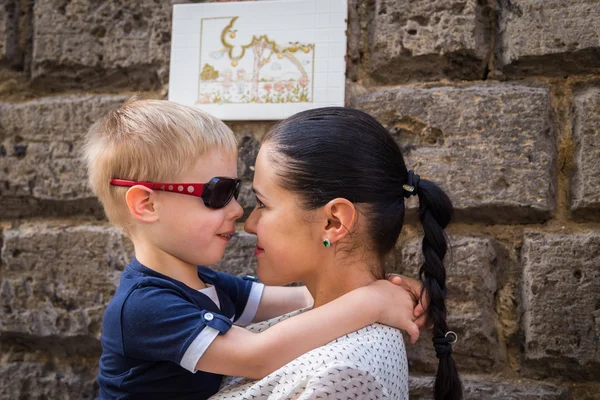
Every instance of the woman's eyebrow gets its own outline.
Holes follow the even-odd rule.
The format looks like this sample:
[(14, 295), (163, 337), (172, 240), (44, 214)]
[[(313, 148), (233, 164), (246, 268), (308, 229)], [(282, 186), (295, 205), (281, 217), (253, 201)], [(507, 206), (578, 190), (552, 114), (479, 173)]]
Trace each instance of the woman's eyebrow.
[(266, 198), (266, 196), (265, 196), (253, 186), (252, 186), (251, 190), (256, 194), (262, 197)]

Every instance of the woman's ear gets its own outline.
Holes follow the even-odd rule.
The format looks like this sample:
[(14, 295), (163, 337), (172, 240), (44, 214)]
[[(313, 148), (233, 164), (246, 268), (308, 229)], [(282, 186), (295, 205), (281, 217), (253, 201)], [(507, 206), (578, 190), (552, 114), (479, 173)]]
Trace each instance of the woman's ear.
[(156, 211), (154, 201), (153, 190), (140, 185), (136, 185), (128, 189), (126, 196), (126, 202), (130, 213), (134, 219), (144, 222), (154, 222), (158, 220), (158, 214)]
[(325, 205), (324, 210), (327, 221), (324, 231), (324, 238), (329, 239), (331, 243), (335, 243), (342, 239), (351, 232), (355, 224), (357, 217), (357, 211), (353, 203), (346, 199), (342, 198), (337, 198), (332, 200)]

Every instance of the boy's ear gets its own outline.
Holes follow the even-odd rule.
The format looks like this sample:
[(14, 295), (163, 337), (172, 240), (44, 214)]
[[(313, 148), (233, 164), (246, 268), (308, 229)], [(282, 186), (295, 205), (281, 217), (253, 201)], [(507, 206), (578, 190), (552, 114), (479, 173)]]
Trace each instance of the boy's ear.
[(128, 189), (126, 196), (126, 202), (131, 215), (137, 220), (145, 222), (154, 222), (158, 220), (158, 215), (155, 209), (154, 202), (153, 190), (140, 185), (136, 185)]
[(324, 208), (325, 214), (327, 218), (324, 235), (333, 243), (335, 243), (347, 236), (353, 229), (358, 215), (354, 204), (348, 200), (343, 198), (336, 198), (327, 203)]

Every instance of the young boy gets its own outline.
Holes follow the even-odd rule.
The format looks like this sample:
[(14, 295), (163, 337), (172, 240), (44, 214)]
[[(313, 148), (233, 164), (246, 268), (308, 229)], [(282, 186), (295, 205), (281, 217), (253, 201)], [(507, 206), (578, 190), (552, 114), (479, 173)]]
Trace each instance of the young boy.
[(265, 287), (261, 284), (198, 266), (215, 264), (220, 260), (243, 210), (236, 200), (240, 182), (236, 179), (237, 147), (233, 134), (222, 122), (196, 109), (165, 101), (132, 99), (93, 125), (87, 136), (84, 149), (91, 187), (102, 203), (109, 220), (124, 231), (134, 244), (135, 256), (122, 274), (120, 284), (105, 313), (103, 324), (102, 349), (98, 379), (101, 399), (143, 398), (196, 399), (208, 398), (218, 390), (223, 374), (261, 378), (304, 353), (376, 321), (409, 330), (414, 341), (418, 335), (418, 328), (412, 321), (414, 304), (405, 291), (383, 280), (356, 290), (330, 303), (287, 320), (258, 335), (231, 324), (243, 325), (277, 316), (313, 304), (307, 289)]

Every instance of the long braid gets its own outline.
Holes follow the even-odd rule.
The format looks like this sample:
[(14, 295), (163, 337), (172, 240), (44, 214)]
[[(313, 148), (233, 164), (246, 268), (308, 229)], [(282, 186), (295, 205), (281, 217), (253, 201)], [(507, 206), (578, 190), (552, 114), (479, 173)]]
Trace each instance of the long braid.
[(451, 221), (453, 213), (452, 203), (446, 194), (434, 183), (426, 180), (422, 180), (410, 170), (409, 173), (409, 184), (414, 185), (419, 199), (419, 214), (423, 227), (424, 235), (422, 246), (424, 262), (420, 268), (419, 273), (424, 288), (429, 294), (429, 304), (427, 312), (428, 320), (433, 322), (434, 345), (439, 362), (434, 388), (434, 400), (462, 400), (462, 386), (454, 360), (451, 355), (452, 350), (451, 343), (456, 338), (447, 334), (448, 328), (446, 321), (446, 308), (445, 299), (447, 291), (446, 286), (446, 271), (444, 265), (444, 259), (448, 249), (448, 241), (444, 230)]

